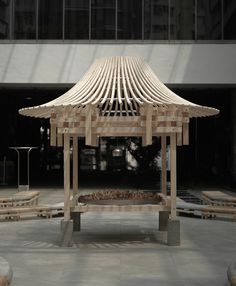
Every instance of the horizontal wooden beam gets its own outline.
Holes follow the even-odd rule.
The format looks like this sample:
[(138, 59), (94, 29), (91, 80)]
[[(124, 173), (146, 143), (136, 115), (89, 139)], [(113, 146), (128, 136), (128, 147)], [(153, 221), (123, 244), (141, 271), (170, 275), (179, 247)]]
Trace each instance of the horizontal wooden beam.
[(166, 211), (170, 211), (170, 206), (153, 204), (154, 205), (101, 205), (90, 204), (86, 205), (82, 205), (76, 206), (71, 208), (71, 212), (105, 212), (103, 211), (112, 212), (132, 212), (136, 211), (141, 212), (149, 212)]
[[(95, 128), (92, 128), (92, 134), (94, 134), (97, 136), (105, 137), (116, 136), (142, 136), (145, 134), (145, 130), (143, 128), (139, 127), (99, 127)], [(156, 128), (152, 128), (152, 136), (159, 136), (159, 134), (164, 133), (181, 133), (182, 131), (182, 127), (154, 127)], [(64, 133), (77, 134), (81, 137), (85, 137), (86, 133), (86, 132), (85, 128), (84, 128), (78, 127), (80, 128), (58, 128), (58, 132), (59, 134)]]

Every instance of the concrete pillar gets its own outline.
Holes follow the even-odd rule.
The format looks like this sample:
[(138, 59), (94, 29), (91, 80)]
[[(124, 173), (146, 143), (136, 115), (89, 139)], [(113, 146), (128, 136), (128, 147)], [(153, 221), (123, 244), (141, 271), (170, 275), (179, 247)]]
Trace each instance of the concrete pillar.
[(81, 229), (81, 213), (79, 212), (71, 212), (71, 218), (73, 221), (73, 231), (80, 231)]
[(168, 222), (167, 239), (167, 244), (170, 246), (179, 246), (180, 244), (180, 221), (177, 219), (169, 219)]
[(167, 211), (160, 211), (159, 214), (159, 230), (162, 231), (167, 231), (168, 227), (169, 212)]
[(73, 244), (72, 235), (73, 237), (73, 220), (61, 220), (61, 246), (66, 247), (71, 247)]

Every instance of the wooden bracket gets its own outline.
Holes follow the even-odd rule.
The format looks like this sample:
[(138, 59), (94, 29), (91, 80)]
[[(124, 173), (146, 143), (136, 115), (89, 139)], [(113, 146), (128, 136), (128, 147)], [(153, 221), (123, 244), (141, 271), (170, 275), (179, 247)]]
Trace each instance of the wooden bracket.
[(59, 133), (57, 133), (57, 145), (58, 147), (62, 147), (63, 145), (63, 134)]
[(142, 137), (142, 145), (144, 146), (151, 145), (152, 143), (152, 120), (153, 106), (150, 104), (149, 103), (146, 107), (146, 118), (145, 131), (143, 136)]
[(56, 140), (57, 136), (57, 129), (56, 124), (52, 124), (51, 122), (50, 127), (50, 145), (52, 146), (56, 146), (57, 144)]
[(92, 106), (89, 105), (85, 107), (85, 145), (90, 145), (91, 147), (92, 143)]
[(187, 123), (183, 123), (183, 145), (189, 145), (189, 124)]
[(182, 146), (183, 145), (182, 142), (182, 132), (180, 133), (179, 131), (176, 136), (177, 136), (177, 146)]

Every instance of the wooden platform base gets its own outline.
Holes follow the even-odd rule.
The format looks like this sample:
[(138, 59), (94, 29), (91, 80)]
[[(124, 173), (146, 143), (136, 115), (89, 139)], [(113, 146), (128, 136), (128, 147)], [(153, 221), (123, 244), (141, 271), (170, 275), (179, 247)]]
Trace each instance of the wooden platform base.
[(64, 206), (55, 204), (55, 205), (48, 206), (50, 205), (40, 206), (26, 206), (14, 207), (10, 207), (0, 208), (0, 218), (4, 219), (8, 219), (19, 220), (24, 216), (28, 215), (32, 215), (41, 217), (52, 218), (54, 214), (55, 215), (62, 214), (64, 213), (63, 207)]
[(109, 205), (105, 205), (85, 204), (78, 204), (80, 205), (71, 208), (72, 213), (73, 212), (78, 212), (82, 213), (87, 212), (151, 212), (166, 211), (170, 211), (170, 207), (165, 205), (156, 205), (158, 204), (153, 205), (149, 204), (141, 205), (114, 205), (116, 204)]
[(236, 196), (232, 196), (220, 191), (203, 191), (201, 194), (203, 202), (206, 204), (210, 205), (219, 206), (236, 207)]

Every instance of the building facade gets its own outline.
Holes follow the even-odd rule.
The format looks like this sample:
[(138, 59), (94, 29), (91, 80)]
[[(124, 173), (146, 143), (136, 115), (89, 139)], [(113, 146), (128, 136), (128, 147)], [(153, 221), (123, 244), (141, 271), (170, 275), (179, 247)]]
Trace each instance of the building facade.
[[(197, 103), (219, 108), (221, 112), (217, 118), (208, 119), (204, 122), (198, 119), (191, 122), (190, 146), (181, 148), (179, 152), (178, 170), (180, 181), (188, 184), (202, 182), (232, 186), (236, 183), (236, 121), (235, 117), (236, 95), (236, 1), (232, 0), (49, 0), (0, 0), (0, 74), (1, 122), (0, 165), (1, 179), (5, 163), (9, 174), (8, 182), (11, 182), (16, 165), (15, 156), (8, 150), (9, 146), (33, 145), (39, 147), (39, 152), (32, 153), (32, 162), (40, 162), (32, 167), (33, 181), (44, 170), (56, 174), (61, 168), (61, 155), (55, 150), (50, 149), (48, 145), (48, 122), (21, 117), (16, 113), (19, 108), (43, 103), (62, 94), (78, 81), (96, 58), (112, 55), (132, 55), (144, 58), (162, 81), (181, 96)], [(95, 152), (95, 158), (90, 158), (94, 166), (101, 156)], [(93, 152), (85, 151), (91, 156)]]

